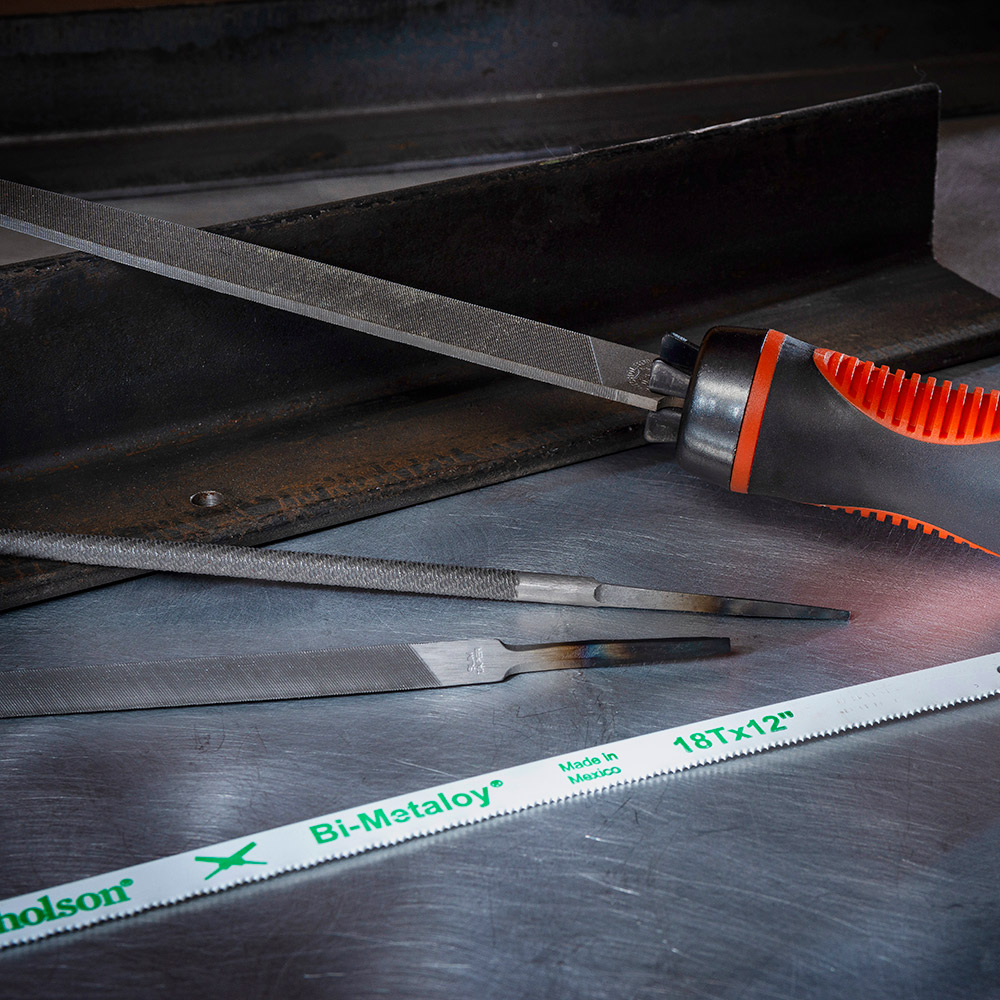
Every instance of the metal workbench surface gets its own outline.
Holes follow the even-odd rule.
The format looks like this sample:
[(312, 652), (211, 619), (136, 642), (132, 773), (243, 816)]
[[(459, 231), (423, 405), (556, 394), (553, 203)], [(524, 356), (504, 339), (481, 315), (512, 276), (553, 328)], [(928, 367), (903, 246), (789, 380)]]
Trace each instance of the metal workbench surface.
[[(964, 546), (838, 513), (725, 493), (689, 477), (648, 447), (338, 528), (288, 545), (367, 555), (422, 557), (599, 575), (609, 580), (850, 606), (851, 623), (767, 621), (362, 594), (182, 577), (149, 577), (9, 613), (1, 620), (5, 667), (492, 635), (523, 641), (691, 634), (731, 635), (733, 655), (666, 666), (538, 674), (487, 687), (278, 703), (10, 721), (1, 726), (3, 897), (520, 762), (1000, 648), (1000, 560)], [(585, 797), (1, 953), (4, 996), (428, 996), (994, 997), (1000, 987), (1000, 783), (996, 737), (1000, 703), (988, 702)]]
[[(725, 493), (684, 473), (653, 448), (643, 448), (338, 527), (279, 547), (586, 574), (615, 582), (850, 607), (849, 624), (757, 620), (380, 595), (186, 577), (151, 576), (9, 612), (0, 618), (0, 668), (484, 636), (521, 641), (701, 634), (732, 636), (731, 656), (662, 666), (539, 673), (494, 686), (289, 702), (0, 722), (0, 898), (481, 772), (758, 705), (1000, 649), (1000, 560), (966, 546), (832, 511)], [(583, 797), (0, 953), (0, 997), (426, 997), (955, 998), (1000, 996), (1000, 701), (989, 701)], [(1000, 387), (1000, 364), (963, 377), (989, 387)]]

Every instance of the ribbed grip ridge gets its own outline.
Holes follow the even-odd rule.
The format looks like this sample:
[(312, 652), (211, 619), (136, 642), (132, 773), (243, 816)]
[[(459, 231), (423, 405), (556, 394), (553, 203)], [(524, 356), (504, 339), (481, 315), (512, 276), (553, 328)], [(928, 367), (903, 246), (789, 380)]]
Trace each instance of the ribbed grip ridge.
[(880, 522), (888, 522), (897, 526), (901, 525), (915, 531), (921, 531), (925, 534), (937, 534), (940, 538), (969, 546), (975, 549), (986, 552), (992, 555), (1000, 555), (992, 550), (976, 544), (947, 530), (914, 518), (886, 511), (869, 508), (832, 505), (824, 505), (830, 509), (860, 515), (866, 518), (873, 517)]
[(814, 363), (830, 384), (858, 409), (884, 426), (906, 436), (935, 443), (956, 445), (1000, 441), (1000, 390), (990, 392), (945, 380), (939, 384), (933, 376), (923, 379), (917, 374), (909, 375), (901, 369), (891, 372), (888, 366), (878, 366), (830, 349), (815, 349)]

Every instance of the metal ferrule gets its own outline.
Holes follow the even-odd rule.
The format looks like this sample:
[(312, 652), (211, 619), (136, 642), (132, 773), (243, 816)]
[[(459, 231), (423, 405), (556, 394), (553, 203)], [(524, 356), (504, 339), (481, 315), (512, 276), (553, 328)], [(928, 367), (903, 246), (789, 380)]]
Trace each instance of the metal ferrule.
[(676, 455), (677, 463), (688, 471), (728, 489), (743, 417), (766, 331), (727, 327), (715, 327), (706, 334), (696, 364), (681, 419)]

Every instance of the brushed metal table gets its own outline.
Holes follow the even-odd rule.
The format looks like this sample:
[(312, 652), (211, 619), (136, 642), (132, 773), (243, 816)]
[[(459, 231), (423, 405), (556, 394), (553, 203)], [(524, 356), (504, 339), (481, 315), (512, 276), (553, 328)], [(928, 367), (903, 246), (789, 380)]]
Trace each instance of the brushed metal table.
[[(0, 668), (484, 636), (527, 642), (625, 636), (729, 634), (735, 651), (728, 657), (663, 666), (535, 674), (494, 686), (307, 701), (0, 722), (0, 898), (483, 771), (749, 707), (1000, 649), (1000, 560), (965, 546), (832, 511), (725, 494), (643, 448), (400, 511), (289, 542), (282, 547), (586, 574), (617, 582), (850, 607), (851, 623), (771, 621), (379, 595), (187, 577), (152, 576), (6, 613), (0, 619)], [(14, 997), (398, 997), (959, 998), (1000, 996), (1000, 701), (991, 701), (663, 778), (509, 817), (0, 953), (0, 995)], [(1000, 386), (1000, 364), (962, 375), (988, 387)]]

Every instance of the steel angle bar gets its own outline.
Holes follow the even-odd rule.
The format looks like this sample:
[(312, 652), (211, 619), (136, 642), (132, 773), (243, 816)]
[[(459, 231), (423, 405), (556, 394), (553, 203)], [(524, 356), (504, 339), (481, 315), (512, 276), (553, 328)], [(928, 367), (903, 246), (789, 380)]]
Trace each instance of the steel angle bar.
[[(269, 309), (73, 253), (0, 270), (6, 361), (0, 376), (0, 523), (15, 528), (180, 540), (265, 542), (641, 444), (641, 417), (618, 406)], [(982, 356), (1000, 323), (1000, 302), (935, 264), (930, 256), (938, 92), (924, 86), (757, 119), (220, 227), (223, 234), (647, 351), (666, 329), (696, 330), (754, 309), (766, 311), (769, 323), (795, 336), (809, 314), (808, 339), (856, 354), (923, 368)], [(122, 578), (129, 572), (7, 559), (0, 563), (0, 586), (11, 606)]]

